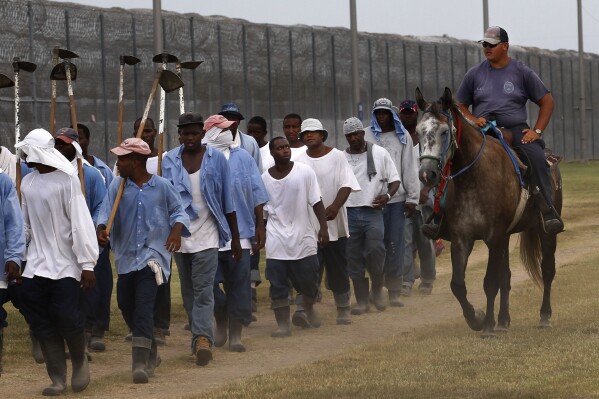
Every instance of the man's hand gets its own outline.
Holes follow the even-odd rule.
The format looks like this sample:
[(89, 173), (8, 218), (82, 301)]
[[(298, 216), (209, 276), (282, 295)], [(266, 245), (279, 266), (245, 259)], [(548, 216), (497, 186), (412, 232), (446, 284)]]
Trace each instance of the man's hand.
[(94, 271), (90, 270), (83, 270), (81, 276), (81, 278), (80, 285), (83, 290), (88, 290), (94, 288), (96, 281)]
[(525, 129), (522, 131), (523, 135), (521, 141), (524, 145), (525, 144), (532, 142), (541, 138), (541, 136), (531, 129)]
[(339, 211), (339, 208), (333, 205), (331, 205), (325, 209), (326, 220), (328, 221), (333, 220), (335, 219)]
[(266, 236), (265, 227), (262, 223), (262, 226), (256, 226), (255, 236), (254, 237), (254, 241), (252, 245), (252, 252), (255, 253), (259, 252), (265, 246)]
[(235, 262), (239, 262), (242, 256), (242, 249), (239, 238), (233, 238), (231, 242), (231, 255), (232, 257)]
[(406, 203), (404, 209), (404, 213), (406, 218), (410, 218), (415, 215), (416, 209), (416, 204), (410, 203)]
[(17, 263), (11, 260), (8, 260), (5, 265), (6, 281), (9, 282), (13, 280), (15, 280), (20, 277), (20, 269)]
[(329, 242), (329, 240), (328, 227), (323, 227), (319, 230), (318, 235), (318, 243), (320, 248), (323, 248), (327, 246)]
[(169, 252), (173, 253), (179, 250), (181, 246), (181, 235), (183, 226), (184, 225), (180, 223), (176, 223), (171, 230), (165, 244), (165, 246)]
[(380, 209), (382, 210), (389, 200), (390, 199), (388, 195), (386, 194), (381, 194), (383, 195), (379, 195), (373, 200), (372, 204), (375, 209)]
[(487, 122), (486, 118), (482, 117), (477, 117), (479, 118), (475, 118), (473, 122), (480, 128), (484, 128), (487, 124)]

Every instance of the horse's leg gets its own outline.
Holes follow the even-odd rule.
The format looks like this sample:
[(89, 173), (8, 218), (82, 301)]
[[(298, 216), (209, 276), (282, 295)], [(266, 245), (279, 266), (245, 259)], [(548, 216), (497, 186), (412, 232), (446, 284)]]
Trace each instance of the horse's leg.
[(507, 263), (505, 272), (501, 281), (500, 288), (500, 306), (498, 316), (498, 322), (495, 331), (500, 332), (508, 332), (511, 320), (509, 310), (509, 296), (511, 288), (511, 272), (509, 266), (509, 257), (507, 257)]
[(452, 274), (451, 289), (454, 295), (460, 304), (462, 308), (465, 319), (470, 328), (476, 331), (480, 331), (483, 327), (484, 313), (482, 310), (475, 310), (467, 299), (467, 292), (465, 282), (465, 274), (468, 258), (473, 248), (474, 240), (454, 239), (451, 244)]
[(509, 264), (508, 262), (509, 240), (509, 236), (506, 235), (487, 241), (489, 253), (488, 263), (483, 285), (487, 300), (487, 310), (483, 330), (483, 337), (495, 337), (495, 329), (494, 307), (495, 301), (500, 285), (505, 279)]
[(541, 328), (547, 328), (551, 327), (550, 319), (552, 315), (551, 302), (551, 286), (556, 273), (555, 262), (555, 254), (557, 242), (556, 235), (551, 235), (541, 232), (541, 248), (542, 254), (541, 269), (543, 280), (543, 299), (540, 311), (540, 321), (538, 327)]

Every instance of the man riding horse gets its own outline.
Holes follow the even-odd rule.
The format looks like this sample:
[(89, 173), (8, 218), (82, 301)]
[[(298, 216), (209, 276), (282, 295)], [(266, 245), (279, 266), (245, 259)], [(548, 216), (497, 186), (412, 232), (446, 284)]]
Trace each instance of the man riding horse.
[[(486, 60), (469, 70), (466, 74), (456, 94), (457, 99), (462, 103), (457, 105), (464, 115), (474, 124), (482, 128), (486, 126), (494, 113), (497, 125), (509, 129), (513, 136), (512, 146), (520, 155), (528, 166), (532, 168), (534, 180), (533, 188), (537, 185), (541, 195), (537, 195), (536, 203), (542, 215), (544, 232), (554, 235), (564, 230), (564, 225), (553, 203), (551, 193), (551, 179), (544, 153), (545, 144), (542, 135), (550, 120), (554, 106), (554, 101), (550, 92), (535, 72), (520, 61), (511, 59), (508, 54), (509, 40), (507, 32), (502, 28), (495, 26), (487, 29), (481, 42)], [(526, 104), (529, 99), (539, 106), (538, 119), (531, 130), (527, 123)], [(439, 225), (433, 222), (423, 226), (422, 230), (427, 236), (436, 237), (439, 233)], [(472, 104), (472, 113), (467, 109)]]

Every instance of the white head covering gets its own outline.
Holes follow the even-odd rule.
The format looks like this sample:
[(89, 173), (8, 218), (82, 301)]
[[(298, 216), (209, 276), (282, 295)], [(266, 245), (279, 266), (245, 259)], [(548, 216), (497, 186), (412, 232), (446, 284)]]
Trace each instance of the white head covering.
[(223, 129), (216, 126), (212, 126), (206, 133), (203, 140), (204, 143), (208, 144), (222, 152), (228, 160), (230, 153), (230, 149), (238, 147), (238, 145), (234, 142), (233, 137), (231, 130), (227, 129)]
[(70, 175), (74, 175), (77, 171), (73, 166), (59, 151), (54, 148), (55, 141), (51, 134), (43, 129), (39, 128), (33, 130), (20, 142), (14, 145), (17, 151), (17, 155), (20, 159), (22, 153), (26, 154), (26, 162), (31, 163), (38, 163), (58, 169)]

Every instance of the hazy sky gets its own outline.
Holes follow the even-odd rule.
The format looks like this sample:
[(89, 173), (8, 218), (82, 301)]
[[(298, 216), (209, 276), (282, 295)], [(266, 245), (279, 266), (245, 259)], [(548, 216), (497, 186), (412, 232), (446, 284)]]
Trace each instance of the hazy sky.
[[(482, 0), (357, 0), (358, 24), (359, 31), (421, 36), (440, 36), (444, 34), (461, 39), (477, 40), (482, 37), (483, 25)], [(499, 25), (508, 32), (511, 44), (552, 49), (564, 48), (578, 51), (577, 0), (489, 0), (489, 25)], [(235, 18), (242, 18), (252, 22), (288, 25), (298, 24), (324, 26), (349, 27), (349, 0), (300, 0), (296, 1), (276, 0), (230, 0), (226, 1), (184, 0), (174, 1), (162, 0), (162, 9), (184, 13), (194, 12), (205, 16), (220, 15)], [(599, 53), (599, 0), (582, 0), (583, 10), (583, 32), (585, 52)], [(82, 0), (73, 2), (101, 7), (152, 8), (152, 0)]]

